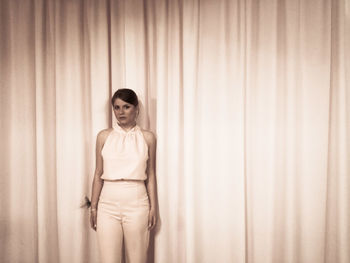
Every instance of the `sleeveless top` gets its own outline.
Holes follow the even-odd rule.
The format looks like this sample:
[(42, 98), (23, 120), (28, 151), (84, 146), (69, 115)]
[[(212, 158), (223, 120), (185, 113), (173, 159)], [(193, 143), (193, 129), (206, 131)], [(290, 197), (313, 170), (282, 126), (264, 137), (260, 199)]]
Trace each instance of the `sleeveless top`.
[(101, 152), (103, 159), (103, 173), (101, 177), (102, 179), (113, 180), (123, 179), (132, 180), (146, 180), (147, 176), (146, 172), (148, 156), (148, 146), (144, 138), (141, 128), (137, 125), (127, 132), (117, 124), (114, 124), (113, 129), (107, 137)]

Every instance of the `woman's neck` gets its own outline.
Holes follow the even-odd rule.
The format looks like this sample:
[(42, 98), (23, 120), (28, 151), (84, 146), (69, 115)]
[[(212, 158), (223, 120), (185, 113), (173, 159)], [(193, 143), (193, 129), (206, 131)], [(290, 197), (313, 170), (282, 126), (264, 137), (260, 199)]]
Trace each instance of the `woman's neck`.
[(128, 131), (135, 127), (137, 125), (136, 120), (135, 122), (126, 124), (122, 124), (118, 123), (118, 124), (121, 128), (127, 132)]

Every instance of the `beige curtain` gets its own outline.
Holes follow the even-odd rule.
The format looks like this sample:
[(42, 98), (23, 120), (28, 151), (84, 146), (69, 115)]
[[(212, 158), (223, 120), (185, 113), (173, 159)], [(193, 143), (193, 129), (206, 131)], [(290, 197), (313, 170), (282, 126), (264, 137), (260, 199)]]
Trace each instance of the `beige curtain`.
[(95, 234), (88, 226), (88, 212), (80, 207), (85, 195), (89, 196), (94, 167), (94, 146), (97, 132), (114, 122), (109, 103), (110, 96), (117, 88), (126, 87), (135, 89), (141, 101), (140, 126), (154, 131), (158, 136), (157, 169), (160, 222), (151, 243), (150, 262), (247, 262), (252, 263), (309, 262), (350, 263), (350, 2), (346, 0), (274, 0), (268, 1), (246, 0), (168, 0), (114, 0), (0, 0), (0, 88), (1, 139), (0, 262), (99, 262)]

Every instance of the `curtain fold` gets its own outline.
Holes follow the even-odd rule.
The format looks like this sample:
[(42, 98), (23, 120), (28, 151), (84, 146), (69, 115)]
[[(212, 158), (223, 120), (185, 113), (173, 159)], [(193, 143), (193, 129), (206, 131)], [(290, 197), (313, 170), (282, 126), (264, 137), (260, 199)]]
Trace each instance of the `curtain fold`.
[(329, 95), (330, 110), (329, 115), (328, 152), (327, 173), (327, 187), (326, 220), (326, 234), (324, 255), (326, 262), (336, 261), (337, 262), (346, 262), (349, 258), (350, 252), (348, 246), (350, 238), (350, 223), (349, 212), (350, 189), (349, 185), (350, 175), (349, 167), (350, 161), (350, 155), (349, 150), (350, 141), (349, 136), (350, 132), (349, 103), (350, 99), (349, 78), (350, 66), (349, 68), (350, 26), (350, 6), (348, 1), (343, 2), (333, 1), (331, 8), (331, 21), (332, 25), (331, 36), (330, 90)]
[(40, 0), (21, 1), (0, 0), (0, 73), (1, 169), (0, 262), (99, 262), (95, 233), (89, 228), (88, 211), (81, 207), (85, 196), (90, 196), (94, 168), (96, 135), (100, 130), (111, 126), (114, 120), (109, 101), (114, 91), (124, 87), (134, 89), (140, 98), (141, 113), (138, 124), (157, 133), (157, 172), (160, 221), (151, 239), (150, 262), (315, 262), (344, 263), (350, 261), (350, 136), (350, 66), (350, 6), (348, 0), (272, 1), (240, 0), (146, 0), (86, 0)]

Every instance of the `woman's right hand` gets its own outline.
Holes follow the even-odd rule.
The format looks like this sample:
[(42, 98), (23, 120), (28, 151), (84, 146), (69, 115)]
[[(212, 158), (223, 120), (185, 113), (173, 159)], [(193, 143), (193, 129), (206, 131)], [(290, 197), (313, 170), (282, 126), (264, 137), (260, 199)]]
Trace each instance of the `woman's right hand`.
[(97, 210), (91, 210), (90, 213), (90, 225), (92, 229), (96, 231), (97, 227)]

